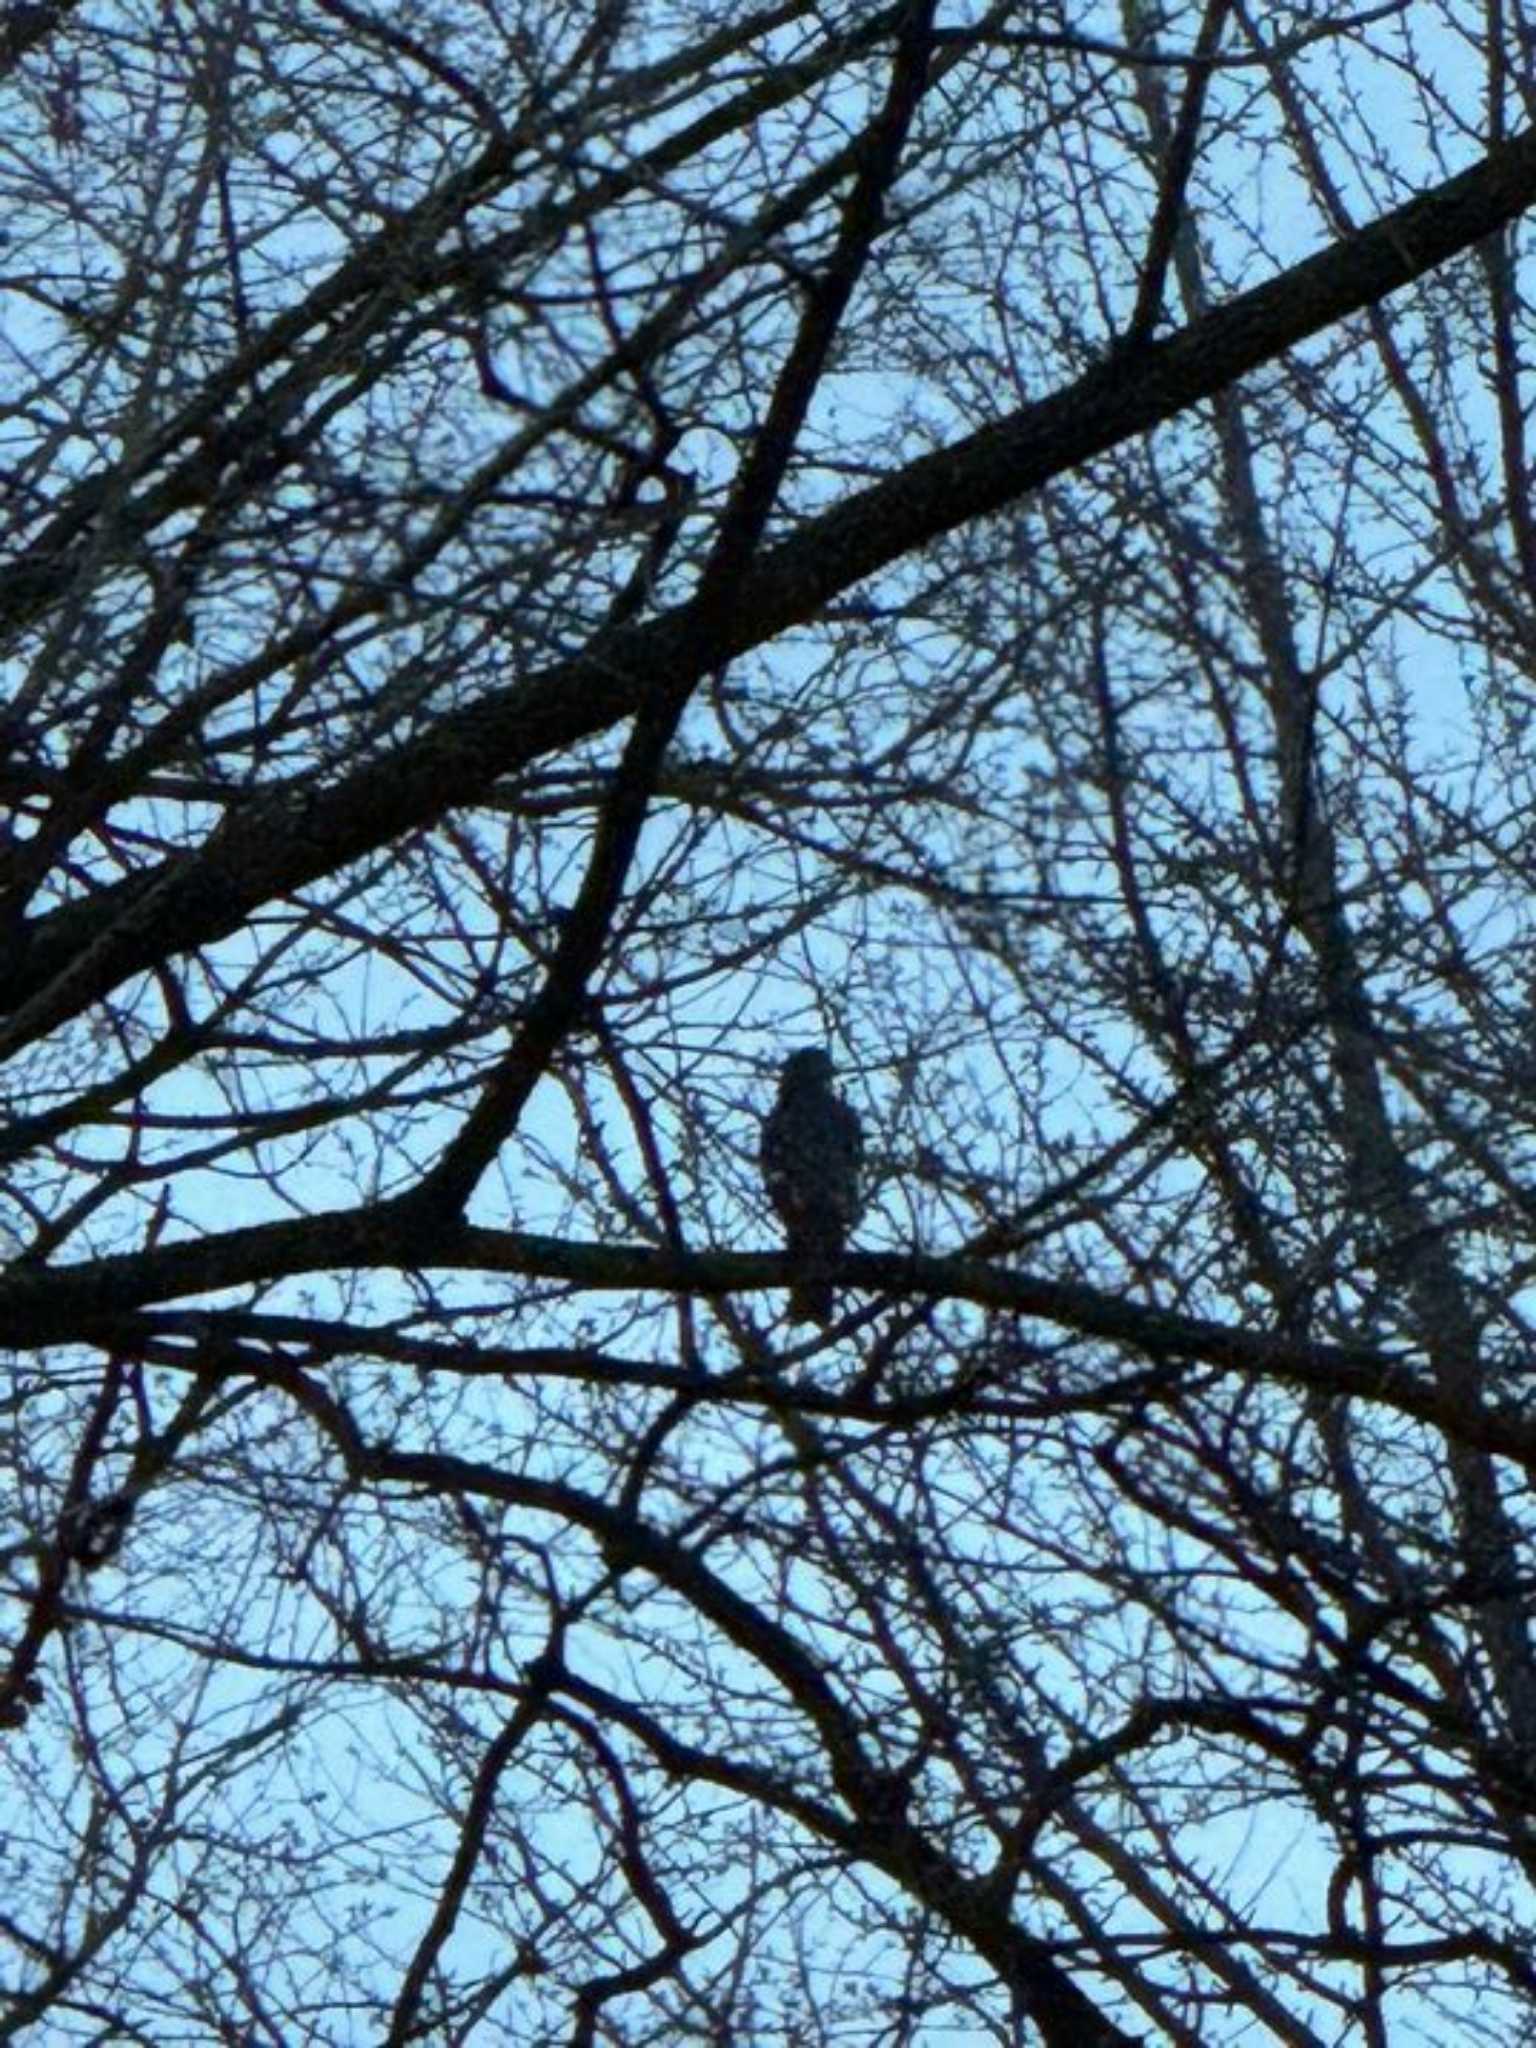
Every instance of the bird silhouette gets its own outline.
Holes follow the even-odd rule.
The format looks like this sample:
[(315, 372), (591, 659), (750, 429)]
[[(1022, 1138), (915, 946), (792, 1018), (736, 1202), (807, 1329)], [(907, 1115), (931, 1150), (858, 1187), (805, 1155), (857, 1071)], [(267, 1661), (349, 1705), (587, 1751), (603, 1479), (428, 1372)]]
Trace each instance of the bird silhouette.
[(782, 1063), (776, 1100), (763, 1122), (760, 1156), (765, 1186), (784, 1229), (787, 1250), (796, 1269), (788, 1309), (790, 1321), (827, 1325), (832, 1321), (835, 1295), (830, 1271), (839, 1260), (861, 1211), (860, 1184), (864, 1145), (860, 1119), (832, 1086), (833, 1065), (829, 1052), (819, 1047), (792, 1052)]

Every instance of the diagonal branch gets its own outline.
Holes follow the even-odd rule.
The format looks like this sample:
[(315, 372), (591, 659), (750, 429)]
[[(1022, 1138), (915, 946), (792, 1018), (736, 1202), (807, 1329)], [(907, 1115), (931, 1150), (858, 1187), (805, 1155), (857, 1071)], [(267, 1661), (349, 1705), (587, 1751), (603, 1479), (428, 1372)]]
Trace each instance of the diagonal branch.
[(890, 563), (1225, 390), (1233, 381), (1458, 255), (1523, 212), (1536, 198), (1536, 129), (1452, 178), (1190, 324), (1134, 359), (1103, 363), (1063, 390), (930, 454), (804, 523), (742, 576), (730, 612), (697, 599), (451, 715), (413, 743), (318, 791), (289, 784), (271, 789), (230, 816), (204, 847), (45, 916), (27, 929), (6, 997), (14, 1021), (0, 1048), (26, 1043), (163, 956), (233, 932), (262, 903), (287, 895), (489, 791), (498, 779), (629, 718), (660, 684), (696, 677), (818, 615), (831, 600)]
[(272, 1376), (330, 1436), (355, 1481), (492, 1499), (580, 1526), (589, 1532), (615, 1569), (638, 1570), (678, 1596), (773, 1680), (814, 1735), (831, 1782), (850, 1816), (837, 1830), (856, 1855), (878, 1867), (960, 1933), (997, 1972), (1048, 2048), (1134, 2048), (1134, 2043), (1077, 1984), (1057, 1959), (1052, 1944), (1018, 1926), (999, 1887), (969, 1874), (908, 1816), (900, 1788), (870, 1761), (858, 1718), (841, 1696), (834, 1671), (784, 1623), (740, 1592), (678, 1536), (575, 1486), (438, 1452), (414, 1452), (366, 1443), (347, 1408), (304, 1374), (280, 1367)]
[[(464, 1124), (417, 1192), (421, 1200), (460, 1210), (517, 1120), (556, 1048), (576, 1022), (617, 913), (663, 763), (700, 676), (685, 669), (658, 684), (639, 708), (596, 825), (587, 870), (544, 983), (525, 1013), (512, 1044)], [(862, 160), (843, 205), (840, 229), (826, 269), (814, 284), (749, 456), (734, 486), (700, 582), (695, 604), (703, 617), (731, 612), (736, 586), (766, 528), (839, 328), (882, 225), (885, 200), (900, 171), (903, 148), (926, 81), (933, 0), (915, 0), (898, 41), (887, 96), (858, 150)]]

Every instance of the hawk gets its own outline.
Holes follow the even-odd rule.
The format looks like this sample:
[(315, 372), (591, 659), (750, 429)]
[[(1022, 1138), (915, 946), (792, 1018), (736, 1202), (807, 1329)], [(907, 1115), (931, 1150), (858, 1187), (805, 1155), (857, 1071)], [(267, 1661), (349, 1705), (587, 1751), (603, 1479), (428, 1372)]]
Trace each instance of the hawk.
[(859, 1116), (832, 1088), (832, 1060), (826, 1049), (810, 1048), (791, 1053), (782, 1064), (777, 1097), (763, 1124), (760, 1157), (766, 1189), (784, 1227), (787, 1252), (803, 1273), (792, 1285), (788, 1312), (790, 1321), (831, 1324), (835, 1291), (826, 1271), (836, 1263), (859, 1216), (863, 1137)]

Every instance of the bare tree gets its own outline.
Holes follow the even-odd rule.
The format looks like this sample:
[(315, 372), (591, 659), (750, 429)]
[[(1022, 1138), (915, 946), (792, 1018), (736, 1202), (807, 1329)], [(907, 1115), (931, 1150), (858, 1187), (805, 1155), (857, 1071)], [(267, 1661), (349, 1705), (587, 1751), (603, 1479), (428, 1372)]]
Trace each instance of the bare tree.
[[(0, 1312), (6, 1440), (0, 2038), (204, 2042), (1326, 2044), (1536, 2039), (1533, 1266), (1536, 584), (1526, 209), (1536, 197), (1529, 21), (1521, 7), (1072, 9), (930, 0), (563, 6), (555, 0), (57, 0), (0, 18), (4, 410)], [(865, 1130), (864, 1210), (825, 1329), (786, 1320), (793, 1268), (758, 1173), (758, 1131), (786, 1053), (826, 1046)]]

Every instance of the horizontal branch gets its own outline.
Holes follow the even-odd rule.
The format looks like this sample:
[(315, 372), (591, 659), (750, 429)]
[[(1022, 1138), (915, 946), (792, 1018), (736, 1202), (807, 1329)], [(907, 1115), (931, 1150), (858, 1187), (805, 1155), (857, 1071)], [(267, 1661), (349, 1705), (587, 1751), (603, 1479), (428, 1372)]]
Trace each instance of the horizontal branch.
[[(116, 1320), (148, 1305), (329, 1270), (475, 1271), (564, 1284), (592, 1292), (650, 1292), (714, 1296), (788, 1288), (799, 1270), (784, 1253), (703, 1251), (686, 1255), (648, 1246), (593, 1243), (467, 1225), (402, 1202), (373, 1209), (257, 1225), (218, 1236), (54, 1268), (14, 1269), (0, 1280), (0, 1346), (16, 1349), (117, 1338)], [(839, 1287), (893, 1300), (962, 1301), (1112, 1344), (1159, 1363), (1186, 1362), (1270, 1378), (1318, 1393), (1380, 1402), (1462, 1443), (1512, 1458), (1536, 1473), (1536, 1421), (1507, 1406), (1473, 1406), (1436, 1386), (1407, 1360), (1372, 1348), (1307, 1342), (1286, 1335), (1152, 1307), (1079, 1282), (1060, 1280), (969, 1257), (899, 1252), (856, 1252), (845, 1255), (834, 1276)], [(217, 1336), (218, 1311), (209, 1310), (208, 1334)]]

